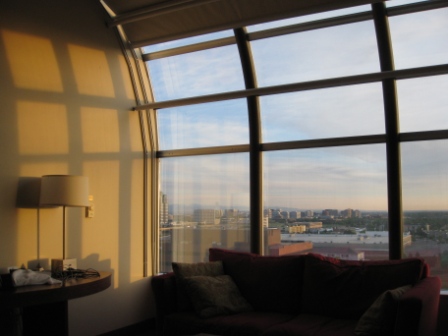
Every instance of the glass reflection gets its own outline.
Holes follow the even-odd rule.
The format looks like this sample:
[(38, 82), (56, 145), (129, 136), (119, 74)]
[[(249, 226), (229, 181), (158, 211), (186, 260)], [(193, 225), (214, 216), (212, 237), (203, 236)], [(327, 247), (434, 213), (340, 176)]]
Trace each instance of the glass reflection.
[(402, 144), (402, 169), (404, 230), (412, 233), (412, 244), (405, 247), (405, 257), (419, 257), (424, 258), (431, 268), (431, 274), (442, 277), (442, 288), (448, 288), (448, 181), (448, 158), (446, 154), (448, 147), (448, 140), (412, 142)]
[(195, 262), (208, 261), (208, 250), (211, 246), (249, 251), (250, 222), (249, 205), (249, 165), (247, 152), (237, 154), (215, 155), (169, 158), (161, 160), (160, 201), (160, 219), (159, 217), (161, 271), (171, 271), (171, 261), (186, 262)]

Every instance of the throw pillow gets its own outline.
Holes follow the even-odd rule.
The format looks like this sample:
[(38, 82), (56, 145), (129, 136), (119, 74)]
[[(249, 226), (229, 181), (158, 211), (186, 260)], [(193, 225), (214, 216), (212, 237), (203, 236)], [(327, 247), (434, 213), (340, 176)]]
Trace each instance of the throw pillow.
[(177, 294), (177, 305), (179, 311), (189, 311), (193, 309), (192, 305), (186, 291), (184, 279), (188, 277), (197, 276), (213, 276), (224, 275), (223, 265), (221, 261), (216, 261), (212, 262), (192, 263), (183, 263), (173, 262), (172, 267), (176, 278)]
[(305, 259), (305, 255), (271, 256), (262, 256), (245, 252), (234, 251), (216, 248), (210, 248), (209, 253), (210, 261), (215, 261), (220, 260), (223, 262), (225, 274), (230, 275), (242, 294), (256, 311), (275, 312), (289, 314), (297, 314), (300, 310), (300, 306), (302, 299), (302, 282), (304, 270)]
[(196, 276), (185, 278), (185, 287), (193, 305), (196, 313), (202, 318), (206, 318), (221, 315), (227, 315), (242, 312), (250, 311), (253, 309), (246, 300), (241, 295), (236, 285), (230, 276), (226, 275), (219, 276)]
[(398, 306), (398, 301), (405, 292), (411, 288), (411, 286), (403, 286), (392, 290), (388, 290), (381, 294), (365, 313), (361, 317), (356, 326), (355, 331), (355, 336), (392, 336), (394, 332), (394, 327)]
[[(348, 319), (359, 320), (364, 313), (383, 292), (407, 285), (415, 285), (421, 277), (424, 263), (419, 259), (386, 260), (378, 261), (359, 261), (341, 260), (314, 254), (308, 254), (306, 260), (303, 286), (302, 291), (302, 313), (322, 315), (342, 319)], [(341, 302), (346, 303), (341, 306)]]

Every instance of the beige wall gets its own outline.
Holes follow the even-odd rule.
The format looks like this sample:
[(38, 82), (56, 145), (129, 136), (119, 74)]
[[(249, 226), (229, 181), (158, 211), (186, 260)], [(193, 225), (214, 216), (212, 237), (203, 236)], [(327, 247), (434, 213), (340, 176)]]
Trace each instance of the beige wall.
[(90, 194), (94, 196), (95, 218), (85, 218), (82, 208), (67, 208), (67, 257), (78, 259), (78, 268), (90, 268), (113, 272), (113, 286), (106, 291), (89, 297), (73, 300), (69, 303), (70, 323), (70, 335), (95, 335), (133, 324), (153, 316), (149, 287), (149, 278), (143, 278), (143, 171), (142, 152), (137, 114), (129, 110), (135, 103), (128, 71), (115, 32), (105, 26), (105, 13), (97, 0), (44, 0), (40, 1), (11, 0), (0, 3), (0, 269), (10, 266), (36, 267), (38, 258), (47, 269), (51, 258), (62, 258), (62, 208), (36, 210), (16, 207), (17, 183), (28, 177), (39, 177), (46, 174), (76, 174), (89, 176)]

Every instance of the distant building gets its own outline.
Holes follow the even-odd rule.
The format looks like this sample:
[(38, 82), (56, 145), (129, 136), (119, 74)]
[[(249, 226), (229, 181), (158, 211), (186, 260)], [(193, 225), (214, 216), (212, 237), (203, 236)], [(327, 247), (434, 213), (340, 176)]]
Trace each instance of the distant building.
[(314, 211), (310, 210), (305, 211), (301, 212), (301, 217), (314, 217)]
[(159, 221), (160, 225), (167, 224), (169, 220), (169, 208), (168, 199), (167, 195), (161, 192), (160, 195), (159, 214)]
[(321, 222), (298, 222), (294, 224), (303, 225), (305, 225), (307, 228), (307, 230), (315, 230), (319, 229), (323, 227), (323, 223)]
[(333, 216), (337, 216), (339, 215), (339, 211), (336, 209), (324, 209), (326, 210), (322, 210), (322, 216), (326, 216), (329, 217)]
[(281, 218), (284, 219), (289, 219), (290, 217), (290, 213), (287, 211), (281, 211)]
[(301, 218), (301, 212), (299, 211), (292, 211), (289, 213), (289, 217), (292, 219), (297, 219)]
[(307, 228), (307, 226), (303, 225), (290, 225), (288, 229), (289, 233), (302, 233), (306, 232)]
[(353, 209), (346, 209), (341, 211), (341, 216), (343, 217), (350, 218), (352, 217)]
[(283, 218), (281, 212), (283, 211), (280, 209), (271, 209), (271, 213), (272, 217), (270, 218), (277, 219), (281, 219)]
[(195, 209), (193, 215), (193, 221), (199, 224), (204, 224), (208, 225), (213, 224), (219, 224), (220, 222), (220, 217), (218, 217), (216, 212), (215, 209)]
[(265, 217), (270, 218), (272, 218), (272, 209), (265, 209), (264, 212)]

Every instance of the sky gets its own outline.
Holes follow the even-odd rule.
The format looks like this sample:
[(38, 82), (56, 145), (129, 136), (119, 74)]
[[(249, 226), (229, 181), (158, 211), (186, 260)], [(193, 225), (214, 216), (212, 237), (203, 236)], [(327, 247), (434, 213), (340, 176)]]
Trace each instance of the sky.
[[(263, 158), (264, 206), (306, 209), (336, 209), (383, 210), (387, 209), (385, 144), (265, 152)], [(330, 28), (255, 41), (251, 44), (259, 87), (368, 73), (380, 72), (373, 22), (362, 22)], [(385, 129), (381, 84), (367, 84), (267, 96), (260, 99), (263, 142), (288, 141), (377, 134), (383, 134)], [(161, 191), (167, 194), (170, 203), (185, 211), (193, 206), (229, 208), (249, 206), (249, 158), (247, 153), (163, 159), (161, 163)], [(245, 89), (236, 45), (219, 48), (150, 61), (148, 65), (156, 100), (161, 101)], [(243, 98), (228, 101), (159, 110), (157, 115), (161, 150), (246, 144), (249, 140), (246, 102)], [(448, 140), (402, 143), (403, 204), (405, 210), (448, 210)], [(389, 19), (396, 70), (448, 63), (448, 8), (409, 15), (394, 16)], [(448, 74), (434, 77), (397, 81), (397, 89), (401, 132), (412, 132), (448, 129), (448, 94)], [(189, 42), (181, 41), (147, 48), (152, 51), (176, 46)], [(266, 29), (266, 26), (249, 27), (249, 31)], [(410, 1), (391, 1), (389, 5), (398, 5)], [(227, 36), (232, 32), (221, 32), (218, 37)], [(363, 11), (370, 7), (363, 6), (358, 10)]]

